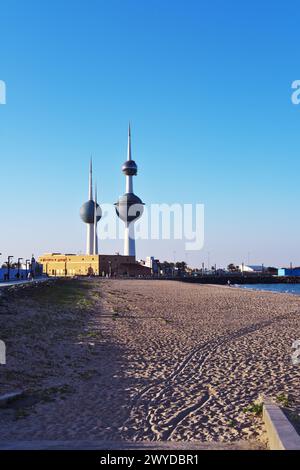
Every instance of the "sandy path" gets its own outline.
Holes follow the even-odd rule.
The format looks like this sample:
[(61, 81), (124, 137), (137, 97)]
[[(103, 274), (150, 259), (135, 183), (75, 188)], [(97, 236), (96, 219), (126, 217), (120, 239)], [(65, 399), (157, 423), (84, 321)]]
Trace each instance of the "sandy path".
[[(16, 388), (21, 386), (39, 398), (33, 405), (23, 404), (20, 409), (0, 410), (0, 440), (54, 439), (61, 440), (71, 439), (148, 441), (159, 440), (187, 440), (236, 442), (264, 438), (261, 419), (243, 410), (263, 393), (276, 397), (283, 393), (289, 396), (295, 409), (300, 405), (299, 388), (300, 368), (292, 365), (290, 357), (292, 341), (300, 337), (300, 297), (274, 294), (167, 281), (93, 280), (85, 287), (84, 297), (89, 303), (80, 307), (75, 303), (54, 306), (26, 297), (26, 309), (18, 314), (18, 324), (23, 326), (32, 316), (36, 324), (42, 315), (49, 319), (48, 328), (30, 342), (20, 326), (15, 329), (15, 338), (7, 339), (11, 352), (11, 359), (6, 366), (6, 374), (0, 369), (1, 384)], [(1, 312), (0, 321), (8, 325), (16, 323), (16, 317)], [(23, 369), (23, 378), (17, 375)], [(40, 399), (46, 394), (49, 400)], [(45, 368), (46, 356), (49, 363)]]
[(292, 341), (300, 335), (299, 315), (300, 311), (300, 298), (214, 287), (167, 282), (119, 281), (106, 285), (107, 289), (113, 287), (112, 291), (106, 292), (106, 307), (119, 313), (114, 334), (115, 340), (122, 338), (126, 345), (130, 367), (126, 374), (138, 380), (138, 385), (131, 395), (131, 414), (123, 428), (124, 436), (133, 439), (175, 439), (226, 440), (250, 438), (262, 435), (262, 422), (243, 410), (250, 405), (263, 393), (276, 397), (282, 393), (289, 395), (299, 404), (299, 368), (292, 366), (290, 358)]

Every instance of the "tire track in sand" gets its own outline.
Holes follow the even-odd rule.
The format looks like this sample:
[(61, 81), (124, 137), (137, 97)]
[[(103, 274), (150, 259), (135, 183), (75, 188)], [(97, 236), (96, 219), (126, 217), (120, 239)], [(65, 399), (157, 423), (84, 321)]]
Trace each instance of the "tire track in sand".
[[(212, 397), (208, 390), (200, 390), (201, 395), (194, 404), (190, 404), (174, 413), (167, 419), (163, 416), (158, 416), (159, 405), (161, 404), (161, 398), (166, 396), (173, 391), (175, 383), (179, 380), (182, 373), (186, 368), (192, 365), (191, 376), (200, 376), (204, 365), (217, 351), (219, 347), (267, 327), (273, 324), (284, 320), (294, 314), (299, 314), (298, 310), (277, 317), (273, 319), (260, 322), (242, 328), (213, 340), (207, 342), (200, 346), (196, 346), (164, 381), (158, 380), (147, 386), (137, 393), (133, 399), (130, 414), (130, 418), (140, 407), (147, 398), (147, 414), (145, 419), (147, 428), (151, 433), (154, 440), (166, 440), (170, 439), (178, 426), (192, 414), (206, 406), (210, 401)], [(146, 397), (156, 388), (160, 389), (151, 397)], [(196, 357), (200, 354), (200, 358)]]

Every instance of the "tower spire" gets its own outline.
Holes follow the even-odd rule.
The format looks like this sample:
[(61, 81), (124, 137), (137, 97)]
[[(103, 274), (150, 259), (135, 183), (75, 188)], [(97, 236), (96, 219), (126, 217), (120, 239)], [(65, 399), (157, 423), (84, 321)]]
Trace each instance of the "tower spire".
[[(95, 250), (94, 243), (94, 215), (95, 207), (94, 209), (93, 188), (93, 180), (92, 176), (93, 171), (92, 164), (92, 157), (91, 155), (89, 166), (89, 181), (88, 194), (89, 198), (82, 206), (80, 210), (80, 217), (86, 225), (87, 229), (86, 254), (89, 255), (93, 255)], [(101, 210), (98, 206), (97, 217), (98, 222), (101, 217)]]
[[(129, 121), (128, 130), (128, 143), (127, 158), (127, 162), (129, 162), (131, 163), (127, 165), (134, 165), (136, 164), (132, 161), (131, 154), (131, 128), (130, 123)], [(133, 193), (133, 184), (132, 175), (135, 173), (128, 173), (127, 171), (126, 176), (126, 192), (129, 193)]]
[(89, 200), (93, 200), (93, 196), (92, 179), (92, 155), (90, 158), (89, 176)]
[(129, 121), (128, 132), (128, 145), (127, 160), (130, 161), (131, 159), (131, 132), (130, 123)]

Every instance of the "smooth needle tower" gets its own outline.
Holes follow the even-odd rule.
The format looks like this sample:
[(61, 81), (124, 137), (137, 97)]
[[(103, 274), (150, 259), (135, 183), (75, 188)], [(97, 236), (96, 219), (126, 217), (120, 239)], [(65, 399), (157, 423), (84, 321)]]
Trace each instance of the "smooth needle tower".
[(83, 222), (87, 224), (87, 233), (86, 250), (86, 254), (89, 255), (98, 254), (97, 224), (101, 218), (101, 209), (97, 202), (97, 189), (95, 189), (95, 201), (93, 198), (93, 192), (92, 169), (92, 159), (90, 160), (89, 177), (89, 200), (83, 204), (80, 210), (80, 215)]
[(124, 256), (136, 256), (135, 243), (134, 222), (141, 217), (144, 209), (143, 206), (144, 205), (140, 198), (133, 193), (133, 176), (137, 176), (137, 164), (132, 160), (131, 145), (131, 131), (129, 123), (128, 134), (128, 141), (127, 160), (122, 166), (122, 171), (126, 178), (126, 191), (124, 195), (120, 197), (117, 203), (115, 204), (118, 217), (125, 223), (124, 244)]

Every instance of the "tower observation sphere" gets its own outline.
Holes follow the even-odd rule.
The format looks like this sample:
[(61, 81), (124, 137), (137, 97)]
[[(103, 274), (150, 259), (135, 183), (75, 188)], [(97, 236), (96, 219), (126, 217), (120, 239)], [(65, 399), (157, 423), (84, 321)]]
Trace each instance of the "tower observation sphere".
[(137, 174), (137, 166), (134, 160), (127, 160), (122, 166), (122, 172), (127, 176), (136, 176)]
[(137, 176), (137, 166), (131, 157), (131, 135), (130, 126), (129, 124), (128, 135), (128, 145), (127, 160), (122, 166), (122, 171), (126, 178), (126, 190), (125, 194), (119, 197), (118, 201), (115, 205), (116, 212), (118, 216), (125, 224), (124, 247), (124, 256), (136, 256), (135, 247), (134, 222), (142, 216), (144, 209), (144, 204), (140, 198), (133, 193), (133, 176)]
[(144, 209), (144, 204), (139, 197), (132, 193), (125, 193), (124, 195), (119, 197), (118, 203), (115, 203), (117, 215), (122, 221), (130, 223), (136, 220), (142, 216)]
[[(80, 210), (80, 216), (84, 223), (91, 224), (95, 223), (94, 222), (95, 206), (95, 202), (96, 201), (90, 200), (83, 204)], [(97, 223), (99, 222), (102, 216), (102, 212), (101, 207), (97, 203), (96, 209), (97, 219)]]

